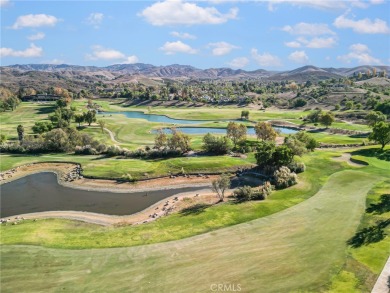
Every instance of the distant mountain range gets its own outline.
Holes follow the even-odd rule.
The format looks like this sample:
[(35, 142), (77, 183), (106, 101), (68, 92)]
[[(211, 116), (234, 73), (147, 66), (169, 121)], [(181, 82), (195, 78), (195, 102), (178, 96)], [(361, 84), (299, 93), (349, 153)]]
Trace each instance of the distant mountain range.
[(351, 76), (360, 72), (364, 73), (375, 68), (379, 72), (383, 71), (390, 72), (390, 66), (362, 66), (351, 68), (321, 68), (309, 65), (289, 71), (269, 71), (261, 69), (252, 71), (247, 71), (239, 69), (235, 70), (228, 68), (221, 68), (199, 69), (192, 66), (175, 64), (166, 66), (156, 66), (148, 64), (138, 63), (136, 64), (118, 64), (105, 67), (69, 65), (65, 64), (58, 65), (46, 64), (33, 64), (4, 66), (0, 67), (1, 80), (0, 85), (5, 86), (11, 89), (16, 89), (20, 86), (27, 87), (31, 86), (36, 87), (59, 86), (67, 88), (89, 88), (93, 82), (118, 83), (116, 82), (156, 81), (166, 79), (196, 79), (200, 80), (209, 79), (243, 80), (248, 79), (259, 79), (267, 81), (272, 81), (293, 80), (297, 82), (304, 82), (308, 80), (314, 81)]
[(236, 78), (240, 79), (249, 78), (267, 78), (271, 80), (276, 80), (295, 79), (311, 77), (315, 79), (324, 79), (336, 77), (349, 76), (359, 72), (365, 73), (368, 69), (372, 71), (375, 67), (378, 72), (385, 70), (387, 73), (390, 69), (390, 66), (362, 66), (351, 68), (321, 68), (309, 65), (289, 71), (269, 71), (261, 69), (253, 71), (247, 71), (239, 69), (235, 70), (228, 68), (221, 68), (199, 69), (192, 66), (175, 64), (166, 66), (156, 66), (148, 64), (139, 63), (135, 64), (118, 64), (105, 67), (71, 65), (63, 64), (60, 65), (40, 64), (14, 65), (2, 67), (2, 69), (7, 68), (17, 70), (21, 72), (32, 71), (57, 72), (85, 72), (106, 75), (110, 73), (116, 76), (125, 74), (132, 75), (141, 75), (147, 77), (174, 78), (187, 78), (204, 79), (227, 78)]

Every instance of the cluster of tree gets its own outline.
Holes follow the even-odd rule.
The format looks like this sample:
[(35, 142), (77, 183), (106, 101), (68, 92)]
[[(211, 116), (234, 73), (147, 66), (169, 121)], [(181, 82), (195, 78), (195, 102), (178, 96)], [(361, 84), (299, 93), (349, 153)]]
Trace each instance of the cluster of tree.
[[(96, 116), (96, 111), (94, 110), (89, 110), (89, 111), (79, 114), (74, 115), (74, 118), (75, 122), (79, 124), (79, 127), (81, 127), (81, 123), (86, 122), (90, 126), (92, 123), (97, 121)], [(99, 124), (100, 125), (102, 122), (99, 123)], [(104, 128), (104, 124), (103, 127), (101, 128)]]
[(6, 152), (17, 153), (33, 153), (56, 152), (69, 152), (74, 151), (78, 148), (90, 148), (94, 154), (105, 152), (106, 146), (100, 143), (87, 134), (83, 134), (73, 128), (59, 128), (53, 129), (45, 133), (32, 136), (25, 136), (23, 125), (18, 125), (17, 129), (19, 141), (18, 143), (1, 144), (1, 150)]
[(0, 112), (11, 111), (15, 110), (18, 105), (19, 105), (21, 101), (16, 97), (12, 96), (8, 97), (7, 97), (0, 99)]
[(162, 129), (157, 130), (157, 133), (155, 139), (155, 148), (159, 150), (166, 150), (164, 149), (177, 150), (181, 152), (181, 153), (185, 153), (189, 151), (191, 149), (190, 146), (190, 142), (191, 138), (187, 135), (180, 131), (175, 128), (171, 128), (170, 131), (171, 131), (171, 135), (166, 134), (164, 130)]
[(328, 128), (335, 120), (335, 118), (332, 112), (328, 111), (329, 112), (324, 112), (321, 110), (317, 110), (307, 115), (307, 117), (303, 120), (308, 121), (309, 121), (313, 123), (319, 123), (327, 127)]

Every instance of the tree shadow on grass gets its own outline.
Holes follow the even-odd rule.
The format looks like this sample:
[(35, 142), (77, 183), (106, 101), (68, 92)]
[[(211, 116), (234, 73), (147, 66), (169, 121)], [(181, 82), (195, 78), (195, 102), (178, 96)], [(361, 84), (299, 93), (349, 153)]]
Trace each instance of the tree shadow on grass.
[(53, 105), (46, 105), (43, 107), (39, 107), (36, 112), (38, 114), (48, 114), (54, 112), (57, 107), (55, 104), (51, 104)]
[(381, 148), (371, 148), (369, 149), (363, 149), (352, 152), (351, 155), (359, 155), (369, 157), (374, 157), (381, 160), (390, 161), (390, 149), (384, 150), (379, 149)]
[(382, 214), (390, 211), (390, 194), (383, 194), (382, 196), (381, 194), (380, 201), (377, 203), (371, 204), (366, 210), (367, 214), (368, 213)]
[(180, 214), (184, 216), (191, 215), (197, 215), (203, 212), (209, 207), (212, 205), (210, 204), (199, 203), (184, 209), (180, 211)]
[(347, 244), (354, 248), (356, 248), (373, 243), (379, 242), (380, 241), (384, 239), (386, 235), (384, 231), (384, 227), (385, 229), (389, 224), (390, 226), (390, 219), (386, 219), (388, 220), (379, 221), (374, 225), (367, 228), (365, 228), (358, 232), (351, 238), (347, 241)]

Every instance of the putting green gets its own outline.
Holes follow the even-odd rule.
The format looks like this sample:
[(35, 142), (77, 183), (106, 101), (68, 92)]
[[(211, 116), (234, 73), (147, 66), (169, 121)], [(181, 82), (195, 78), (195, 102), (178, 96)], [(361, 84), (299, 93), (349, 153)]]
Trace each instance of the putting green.
[[(177, 241), (126, 248), (72, 250), (54, 249), (32, 246), (5, 245), (1, 247), (1, 276), (2, 292), (34, 291), (47, 292), (52, 291), (75, 292), (200, 292), (210, 291), (212, 285), (224, 283), (241, 288), (243, 292), (288, 292), (300, 290), (308, 290), (317, 292), (329, 283), (331, 277), (344, 264), (346, 242), (355, 232), (365, 208), (365, 199), (368, 192), (375, 183), (381, 181), (382, 177), (371, 175), (361, 171), (344, 170), (331, 175), (328, 181), (318, 193), (309, 199), (284, 211), (246, 223), (193, 237)], [(45, 235), (42, 230), (41, 238)]]

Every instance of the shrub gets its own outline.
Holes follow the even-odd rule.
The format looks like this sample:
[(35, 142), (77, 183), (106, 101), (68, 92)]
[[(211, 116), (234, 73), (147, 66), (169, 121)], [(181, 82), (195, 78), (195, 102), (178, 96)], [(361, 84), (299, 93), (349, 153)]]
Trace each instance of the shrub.
[(302, 107), (306, 105), (307, 103), (304, 99), (300, 98), (294, 101), (294, 105), (292, 106), (297, 107)]
[(299, 174), (297, 173), (301, 173), (304, 172), (306, 168), (305, 164), (301, 162), (297, 162), (293, 161), (294, 162), (291, 162), (288, 166), (289, 169), (293, 172)]
[(247, 201), (251, 199), (253, 194), (253, 191), (251, 187), (249, 186), (242, 186), (244, 187), (240, 187), (233, 192), (233, 196), (239, 201)]
[(295, 185), (297, 182), (297, 175), (293, 172), (291, 172), (289, 168), (285, 166), (281, 166), (278, 170), (274, 172), (274, 180), (276, 188), (280, 189), (289, 187), (290, 186)]
[(91, 145), (86, 145), (88, 146), (76, 146), (75, 150), (75, 154), (86, 155), (94, 155), (98, 154), (98, 151), (90, 146)]
[(273, 189), (273, 188), (270, 182), (268, 181), (261, 186), (253, 190), (252, 196), (251, 199), (256, 200), (265, 200), (271, 193)]
[(232, 141), (227, 137), (226, 136), (222, 137), (218, 137), (214, 136), (209, 133), (203, 137), (203, 142), (202, 149), (207, 152), (215, 154), (225, 154), (231, 151), (233, 146)]
[(120, 148), (121, 147), (114, 145), (116, 146), (109, 146), (106, 151), (106, 154), (109, 156), (117, 156), (122, 155), (124, 154), (124, 150)]

